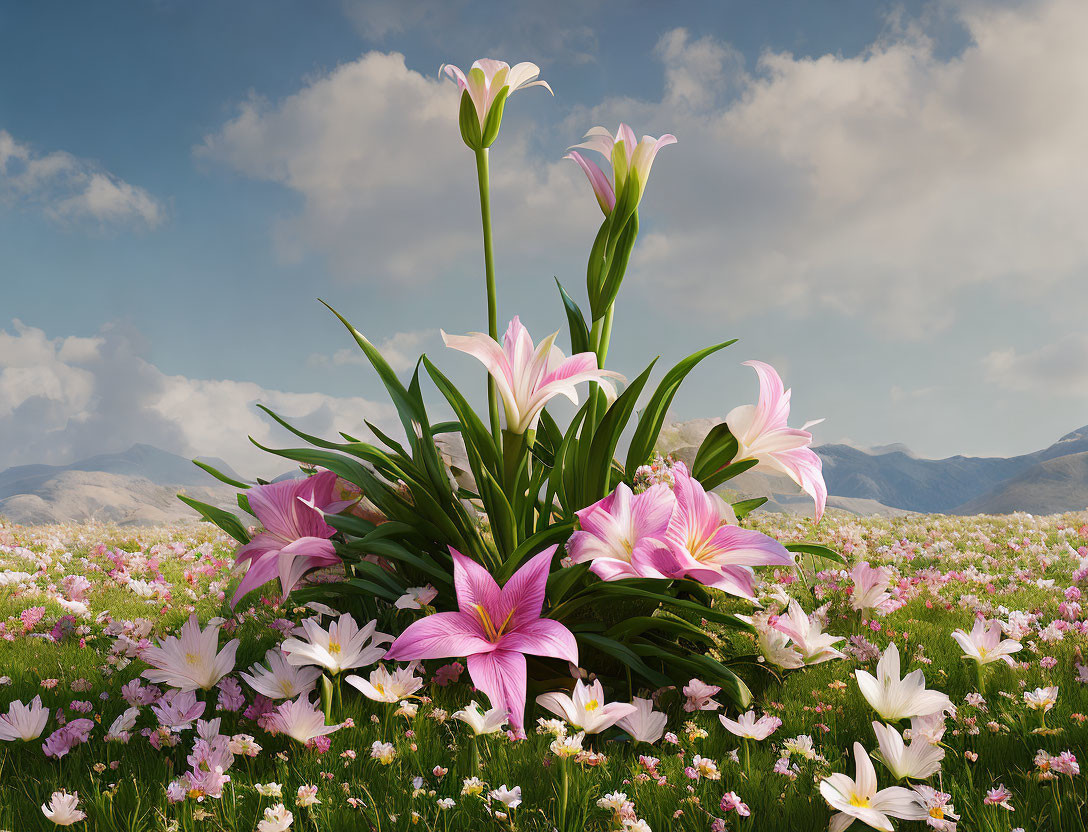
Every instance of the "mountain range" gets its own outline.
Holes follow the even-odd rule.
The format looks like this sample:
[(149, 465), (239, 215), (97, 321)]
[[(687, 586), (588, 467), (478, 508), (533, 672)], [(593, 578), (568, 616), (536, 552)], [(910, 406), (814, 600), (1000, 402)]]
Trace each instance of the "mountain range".
[[(829, 495), (828, 506), (859, 515), (893, 515), (906, 513), (999, 514), (1023, 511), (1040, 514), (1088, 509), (1088, 429), (1086, 425), (1037, 452), (1007, 458), (954, 456), (939, 460), (920, 458), (900, 444), (864, 449), (845, 444), (826, 444), (814, 448), (822, 459)], [(212, 505), (235, 506), (235, 490), (217, 481), (183, 457), (149, 445), (136, 444), (125, 452), (99, 455), (67, 465), (22, 465), (0, 471), (0, 515), (17, 524), (96, 521), (132, 525), (195, 521), (195, 514), (175, 497), (179, 491)], [(771, 495), (766, 511), (811, 512), (811, 500), (785, 477), (750, 471), (728, 483), (729, 493), (738, 497)], [(690, 462), (707, 431), (720, 420), (703, 419), (666, 425), (662, 432), (658, 449)], [(222, 459), (202, 459), (234, 479), (240, 479)]]

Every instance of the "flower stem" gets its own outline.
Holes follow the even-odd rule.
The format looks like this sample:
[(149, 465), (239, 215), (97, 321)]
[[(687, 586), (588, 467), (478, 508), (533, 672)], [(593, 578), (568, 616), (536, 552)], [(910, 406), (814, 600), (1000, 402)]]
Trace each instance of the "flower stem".
[(568, 801), (569, 779), (569, 760), (565, 757), (560, 757), (560, 764), (562, 776), (561, 781), (560, 825), (562, 832), (567, 832), (566, 819)]
[[(498, 324), (494, 261), (490, 208), (488, 148), (482, 148), (475, 151), (478, 177), (483, 235), (488, 321), (488, 331), (490, 336), (498, 342)], [(491, 430), (497, 447), (501, 440), (501, 430), (499, 418), (497, 391), (494, 379), (488, 375), (488, 396)]]
[(985, 680), (987, 668), (982, 662), (976, 662), (977, 680), (978, 692), (980, 696), (985, 696)]

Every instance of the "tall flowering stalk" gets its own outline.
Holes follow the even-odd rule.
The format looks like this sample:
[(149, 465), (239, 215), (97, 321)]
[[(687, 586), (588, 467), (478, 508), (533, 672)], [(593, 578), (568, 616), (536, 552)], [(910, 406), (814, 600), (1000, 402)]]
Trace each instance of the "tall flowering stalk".
[[(498, 318), (490, 201), (488, 150), (498, 134), (507, 97), (517, 90), (533, 86), (542, 86), (552, 93), (550, 86), (544, 80), (535, 80), (539, 74), (539, 66), (529, 62), (518, 63), (512, 68), (505, 62), (492, 59), (482, 59), (474, 62), (467, 74), (454, 65), (446, 65), (441, 69), (455, 81), (462, 92), (459, 122), (463, 141), (475, 154), (481, 210), (489, 335), (493, 340), (498, 341)], [(492, 434), (497, 444), (502, 440), (495, 380), (488, 378), (489, 410)]]

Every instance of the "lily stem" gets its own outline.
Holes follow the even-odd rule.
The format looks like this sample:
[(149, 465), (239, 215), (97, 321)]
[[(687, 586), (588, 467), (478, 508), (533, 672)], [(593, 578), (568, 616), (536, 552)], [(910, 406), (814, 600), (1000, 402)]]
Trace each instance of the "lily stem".
[[(482, 221), (489, 336), (498, 342), (498, 320), (491, 218), (490, 209), (488, 148), (480, 148), (475, 151), (477, 169)], [(494, 379), (488, 374), (488, 398), (491, 429), (497, 448), (501, 441), (501, 429), (499, 415), (497, 389)]]

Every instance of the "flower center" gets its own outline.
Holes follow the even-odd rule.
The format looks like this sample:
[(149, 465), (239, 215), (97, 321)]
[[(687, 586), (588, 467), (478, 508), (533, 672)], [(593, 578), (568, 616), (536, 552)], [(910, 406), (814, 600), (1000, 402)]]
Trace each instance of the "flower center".
[(945, 815), (941, 807), (932, 807), (929, 811), (930, 816), (936, 819), (943, 819)]
[(186, 661), (189, 665), (194, 665), (198, 663), (201, 657), (198, 654), (188, 653), (185, 655)]
[(328, 650), (330, 654), (337, 655), (341, 653), (341, 646), (338, 642), (334, 641), (330, 641), (329, 648)]
[(513, 609), (509, 612), (506, 618), (498, 628), (495, 627), (487, 610), (481, 604), (475, 604), (475, 609), (483, 627), (488, 640), (494, 643), (498, 641), (503, 634), (513, 615)]
[(596, 710), (600, 707), (599, 701), (595, 699), (588, 701), (584, 708), (588, 712), (592, 712)]
[(870, 801), (868, 797), (862, 796), (855, 793), (851, 795), (850, 804), (851, 806), (860, 807), (870, 807)]

